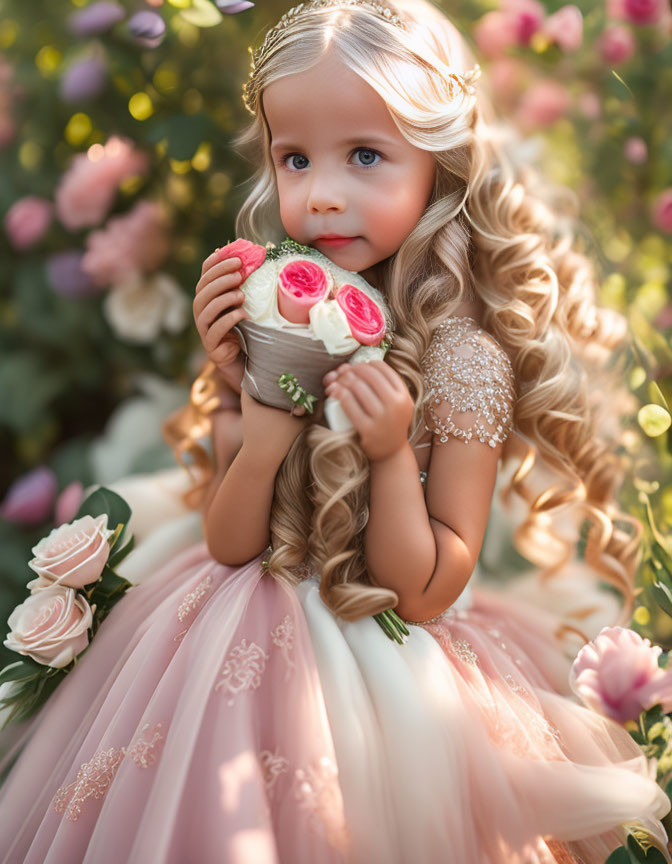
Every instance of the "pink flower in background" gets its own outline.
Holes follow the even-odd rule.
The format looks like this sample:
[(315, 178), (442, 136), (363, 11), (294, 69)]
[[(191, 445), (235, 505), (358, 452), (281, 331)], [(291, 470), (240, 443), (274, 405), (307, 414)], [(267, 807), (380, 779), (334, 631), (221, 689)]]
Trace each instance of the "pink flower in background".
[(613, 24), (606, 27), (597, 41), (596, 46), (600, 55), (605, 62), (615, 65), (619, 65), (628, 61), (634, 53), (636, 45), (634, 37), (630, 29), (624, 26), (616, 24)]
[(672, 187), (665, 189), (655, 200), (653, 207), (653, 223), (662, 231), (672, 234)]
[(32, 247), (45, 235), (52, 221), (53, 205), (49, 200), (36, 196), (27, 196), (16, 201), (6, 213), (4, 221), (5, 230), (11, 243), (16, 250), (23, 251)]
[(73, 481), (63, 489), (56, 502), (54, 518), (57, 525), (73, 521), (84, 498), (84, 489), (81, 481)]
[(566, 53), (575, 52), (581, 47), (583, 38), (583, 18), (580, 9), (574, 5), (566, 5), (547, 18), (543, 25), (543, 32)]
[(491, 11), (482, 16), (476, 24), (473, 31), (475, 41), (480, 51), (487, 57), (499, 57), (507, 48), (516, 44), (517, 38), (515, 23), (511, 18), (500, 11)]
[(641, 637), (631, 629), (616, 626), (602, 628), (598, 636), (580, 650), (572, 664), (570, 672), (570, 686), (586, 705), (598, 713), (608, 716), (622, 723), (637, 719), (641, 712), (660, 702), (665, 712), (672, 710), (672, 672), (658, 667), (658, 658), (663, 650), (658, 646), (652, 646), (650, 641)]
[(625, 141), (624, 148), (624, 153), (627, 160), (633, 164), (638, 165), (644, 164), (647, 160), (648, 152), (646, 143), (643, 138), (636, 136), (632, 136)]
[(124, 180), (134, 176), (147, 174), (150, 164), (146, 154), (136, 149), (131, 141), (112, 136), (105, 145), (93, 144), (85, 154), (77, 154), (68, 170), (62, 179), (55, 193), (56, 213), (63, 225), (71, 231), (100, 224), (110, 210), (120, 185)]
[(46, 521), (50, 517), (58, 490), (58, 486), (55, 474), (48, 466), (40, 466), (19, 477), (10, 487), (4, 499), (0, 505), (0, 517), (10, 522), (28, 526), (40, 524)]
[(58, 668), (66, 666), (89, 645), (87, 629), (92, 625), (92, 614), (96, 607), (90, 607), (85, 597), (72, 589), (57, 585), (49, 589), (30, 595), (24, 603), (16, 607), (8, 619), (10, 632), (3, 644), (11, 650), (32, 657), (36, 662)]
[(564, 85), (550, 79), (545, 79), (535, 83), (525, 92), (515, 114), (516, 120), (525, 132), (537, 128), (549, 127), (566, 114), (571, 104), (570, 96)]
[(543, 4), (534, 0), (502, 0), (502, 10), (512, 23), (518, 44), (527, 45), (534, 34), (541, 29), (545, 16), (545, 10)]
[(607, 0), (607, 15), (611, 18), (618, 18), (643, 27), (658, 24), (669, 15), (666, 0)]
[(494, 59), (490, 66), (489, 75), (493, 98), (500, 109), (505, 113), (511, 110), (518, 96), (529, 80), (529, 66), (517, 58), (505, 56)]
[(588, 119), (593, 120), (599, 118), (602, 112), (602, 107), (599, 96), (594, 91), (588, 91), (580, 95), (578, 102), (578, 107), (582, 114)]
[(170, 243), (168, 221), (160, 205), (154, 202), (140, 201), (129, 213), (111, 219), (105, 227), (88, 235), (86, 242), (87, 250), (82, 261), (82, 270), (100, 287), (120, 282), (132, 272), (148, 273), (157, 269), (169, 253)]

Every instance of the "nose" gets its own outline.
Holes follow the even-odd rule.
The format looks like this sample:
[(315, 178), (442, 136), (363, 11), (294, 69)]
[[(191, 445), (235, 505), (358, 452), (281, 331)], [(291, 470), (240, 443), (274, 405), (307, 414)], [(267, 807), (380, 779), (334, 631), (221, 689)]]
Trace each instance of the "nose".
[(333, 212), (343, 212), (346, 206), (343, 185), (334, 173), (321, 172), (320, 174), (314, 171), (311, 180), (307, 201), (307, 208), (310, 213)]

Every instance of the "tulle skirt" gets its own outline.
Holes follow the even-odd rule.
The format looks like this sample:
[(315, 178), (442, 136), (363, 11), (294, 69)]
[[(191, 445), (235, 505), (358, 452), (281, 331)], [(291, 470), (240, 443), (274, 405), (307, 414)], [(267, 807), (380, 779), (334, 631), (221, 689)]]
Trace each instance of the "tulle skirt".
[(0, 791), (0, 860), (6, 864), (190, 864), (353, 864), (440, 864), (550, 864), (568, 861), (601, 864), (624, 840), (624, 825), (639, 824), (651, 832), (664, 850), (667, 838), (660, 821), (671, 807), (641, 750), (621, 726), (580, 706), (568, 689), (569, 662), (551, 637), (559, 618), (510, 594), (475, 586), (470, 609), (452, 609), (433, 625), (411, 627), (411, 638), (403, 646), (390, 641), (372, 618), (346, 623), (334, 617), (321, 601), (315, 576), (292, 588), (262, 573), (261, 555), (239, 568), (213, 562), (193, 517), (176, 517), (153, 527), (121, 567), (135, 585), (114, 608), (85, 655), (25, 731), (28, 739)]

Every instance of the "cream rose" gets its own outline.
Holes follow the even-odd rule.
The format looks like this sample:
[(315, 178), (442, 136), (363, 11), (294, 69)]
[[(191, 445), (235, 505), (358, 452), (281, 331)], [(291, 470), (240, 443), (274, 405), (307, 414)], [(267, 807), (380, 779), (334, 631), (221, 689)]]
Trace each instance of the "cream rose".
[(89, 515), (53, 529), (49, 535), (41, 540), (32, 550), (34, 556), (28, 564), (40, 578), (28, 584), (33, 594), (57, 584), (78, 589), (98, 580), (109, 557), (110, 547), (107, 540), (114, 532), (107, 528), (107, 513), (94, 518)]
[(313, 332), (318, 339), (322, 340), (328, 352), (333, 355), (343, 354), (356, 350), (359, 344), (357, 340), (353, 337), (345, 314), (337, 302), (329, 299), (318, 302), (309, 309), (309, 317)]
[(96, 607), (90, 607), (85, 597), (71, 588), (55, 585), (31, 596), (13, 611), (8, 620), (10, 632), (3, 644), (11, 650), (30, 657), (39, 663), (60, 669), (67, 665), (88, 646), (89, 640), (87, 630), (92, 624), (92, 617)]

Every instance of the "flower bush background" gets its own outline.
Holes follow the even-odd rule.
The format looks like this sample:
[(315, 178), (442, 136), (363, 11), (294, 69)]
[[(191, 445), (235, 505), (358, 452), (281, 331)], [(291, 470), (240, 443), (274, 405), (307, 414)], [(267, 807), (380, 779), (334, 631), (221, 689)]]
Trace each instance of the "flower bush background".
[[(172, 453), (141, 419), (137, 440), (127, 422), (129, 449), (118, 443), (119, 461), (100, 458), (120, 416), (159, 416), (187, 399), (189, 383), (204, 361), (190, 311), (202, 258), (230, 240), (250, 169), (230, 149), (231, 136), (249, 119), (239, 96), (249, 69), (248, 50), (291, 4), (271, 1), (255, 5), (247, 0), (70, 0), (66, 2), (5, 0), (0, 28), (0, 246), (4, 265), (0, 273), (0, 540), (0, 610), (4, 620), (24, 596), (31, 546), (78, 509), (83, 487), (138, 471), (174, 465)], [(672, 645), (672, 471), (670, 419), (672, 400), (672, 106), (672, 14), (665, 0), (585, 0), (575, 5), (549, 1), (451, 2), (450, 11), (489, 74), (496, 106), (528, 136), (523, 158), (538, 161), (545, 172), (575, 192), (582, 216), (582, 238), (602, 277), (601, 302), (627, 315), (633, 339), (622, 363), (635, 406), (622, 430), (620, 453), (631, 468), (621, 504), (645, 523), (644, 551), (633, 629), (667, 651)], [(0, 667), (14, 658), (0, 648)]]

